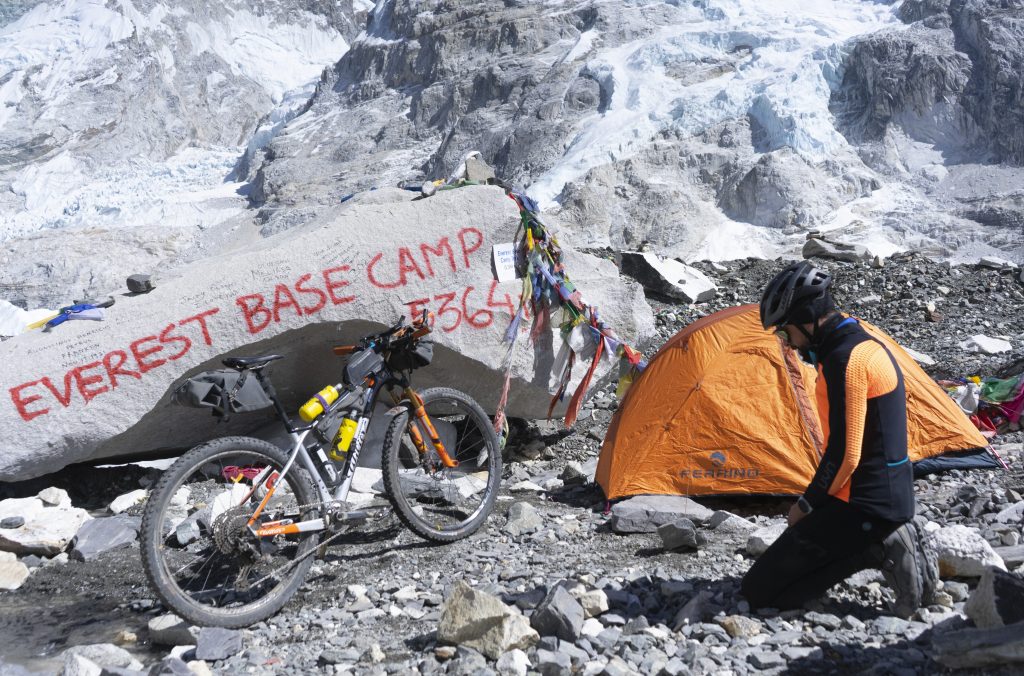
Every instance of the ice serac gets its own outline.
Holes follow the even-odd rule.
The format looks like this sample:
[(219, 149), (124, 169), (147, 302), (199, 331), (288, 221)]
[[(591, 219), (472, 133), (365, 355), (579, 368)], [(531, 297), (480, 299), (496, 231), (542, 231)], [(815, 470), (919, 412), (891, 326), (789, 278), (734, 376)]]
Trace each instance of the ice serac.
[[(287, 357), (272, 368), (274, 382), (291, 411), (325, 385), (339, 381), (342, 363), (329, 349), (391, 324), (399, 316), (428, 309), (436, 313), (434, 364), (416, 374), (417, 386), (444, 385), (466, 390), (492, 411), (502, 386), (503, 336), (520, 293), (520, 281), (494, 282), (491, 259), (492, 244), (512, 241), (520, 219), (515, 204), (497, 187), (469, 187), (414, 201), (407, 191), (375, 191), (372, 201), (266, 239), (250, 249), (189, 264), (146, 295), (119, 298), (102, 322), (68, 322), (49, 333), (34, 332), (0, 343), (0, 382), (4, 383), (0, 408), (0, 480), (16, 480), (44, 474), (76, 461), (107, 459), (161, 449), (186, 447), (214, 436), (251, 431), (272, 421), (267, 413), (239, 414), (222, 426), (205, 412), (170, 405), (170, 391), (187, 375), (217, 367), (224, 356), (278, 353)], [(566, 250), (566, 268), (587, 302), (600, 307), (602, 319), (631, 344), (653, 333), (653, 317), (638, 285), (619, 277), (613, 263)], [(543, 418), (550, 398), (546, 388), (558, 337), (543, 334), (535, 344), (523, 339), (515, 356), (509, 415)]]

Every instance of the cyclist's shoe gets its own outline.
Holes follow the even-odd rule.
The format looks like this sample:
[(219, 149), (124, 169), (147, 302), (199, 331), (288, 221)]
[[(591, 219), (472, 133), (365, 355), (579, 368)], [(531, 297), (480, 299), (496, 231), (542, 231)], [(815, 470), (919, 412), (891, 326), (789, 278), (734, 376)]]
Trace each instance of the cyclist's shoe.
[(939, 587), (939, 576), (938, 555), (934, 547), (926, 541), (924, 527), (928, 520), (918, 515), (914, 520), (918, 536), (918, 543), (920, 555), (919, 560), (922, 579), (922, 605), (934, 605), (936, 601), (935, 596)]
[(912, 522), (907, 522), (889, 535), (882, 543), (884, 551), (881, 567), (883, 575), (895, 593), (894, 614), (906, 620), (921, 606), (924, 592), (923, 556), (916, 528)]

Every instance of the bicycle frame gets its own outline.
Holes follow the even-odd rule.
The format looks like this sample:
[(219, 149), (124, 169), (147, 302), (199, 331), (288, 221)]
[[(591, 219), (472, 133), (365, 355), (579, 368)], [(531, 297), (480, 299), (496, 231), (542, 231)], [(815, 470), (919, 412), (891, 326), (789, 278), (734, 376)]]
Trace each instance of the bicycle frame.
[[(356, 431), (336, 488), (332, 491), (304, 444), (306, 438), (316, 425), (315, 421), (303, 426), (296, 426), (286, 412), (268, 378), (257, 368), (255, 375), (271, 400), (279, 417), (284, 424), (293, 442), (287, 461), (277, 477), (270, 482), (270, 476), (259, 476), (253, 483), (253, 487), (240, 503), (244, 503), (263, 483), (268, 483), (267, 492), (247, 523), (248, 528), (257, 537), (325, 530), (329, 521), (323, 517), (297, 522), (289, 518), (254, 526), (282, 480), (297, 461), (312, 477), (321, 504), (343, 502), (347, 499), (358, 463), (359, 455), (381, 390), (392, 385), (404, 385), (403, 396), (412, 404), (412, 412), (427, 431), (432, 445), (443, 465), (449, 468), (456, 467), (459, 463), (450, 457), (424, 407), (422, 398), (405, 382), (397, 382), (391, 377), (383, 378), (371, 376), (367, 378), (368, 390)], [(410, 425), (409, 432), (414, 444), (421, 455), (429, 450), (416, 425)], [(390, 409), (388, 415), (397, 413), (396, 409)], [(360, 518), (364, 514), (356, 511)]]

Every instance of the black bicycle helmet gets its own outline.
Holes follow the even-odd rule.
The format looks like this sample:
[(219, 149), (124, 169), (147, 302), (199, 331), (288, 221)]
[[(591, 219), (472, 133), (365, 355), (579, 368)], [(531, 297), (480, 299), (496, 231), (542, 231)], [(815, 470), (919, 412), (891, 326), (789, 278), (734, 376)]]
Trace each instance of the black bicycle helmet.
[(833, 280), (829, 274), (808, 261), (802, 261), (788, 266), (771, 280), (765, 289), (760, 304), (760, 317), (763, 328), (779, 327), (789, 324), (799, 324), (810, 323), (836, 309), (830, 291)]

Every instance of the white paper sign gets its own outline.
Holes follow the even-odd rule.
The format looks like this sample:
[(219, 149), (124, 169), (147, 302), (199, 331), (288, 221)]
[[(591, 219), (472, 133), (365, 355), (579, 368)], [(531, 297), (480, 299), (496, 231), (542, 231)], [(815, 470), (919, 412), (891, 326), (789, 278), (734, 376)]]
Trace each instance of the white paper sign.
[(493, 263), (497, 281), (502, 282), (510, 281), (517, 278), (515, 264), (515, 247), (514, 243), (493, 244), (492, 251)]

